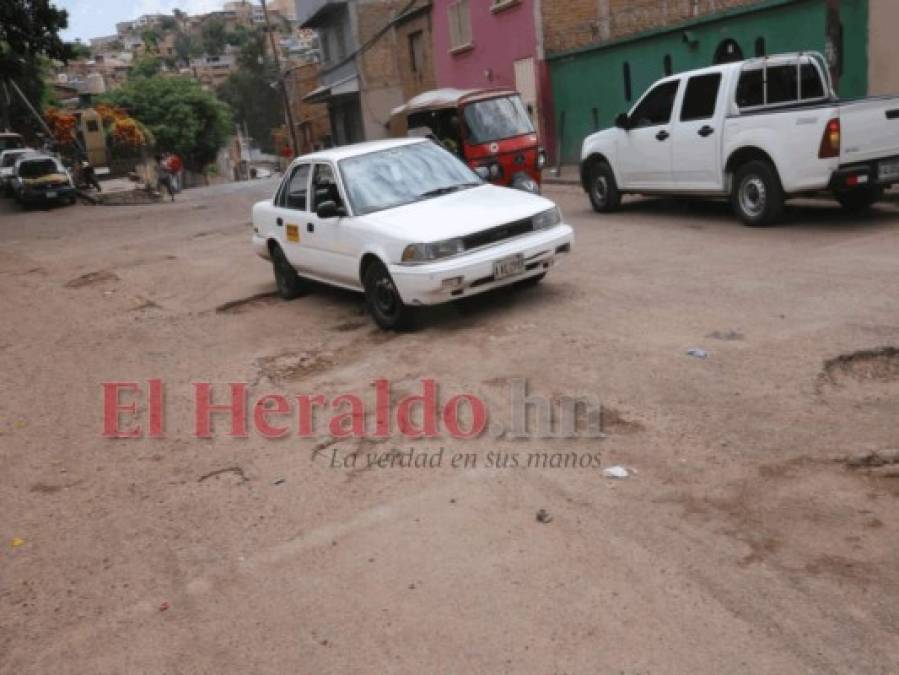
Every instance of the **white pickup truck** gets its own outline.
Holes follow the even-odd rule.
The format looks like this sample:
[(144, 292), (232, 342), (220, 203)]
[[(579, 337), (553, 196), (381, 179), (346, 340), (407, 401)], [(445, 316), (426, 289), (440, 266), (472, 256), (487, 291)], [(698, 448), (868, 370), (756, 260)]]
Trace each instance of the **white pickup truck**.
[(881, 198), (884, 186), (899, 182), (899, 96), (840, 101), (833, 91), (825, 60), (818, 53), (796, 53), (746, 60), (683, 73), (659, 80), (645, 93), (629, 113), (619, 115), (613, 127), (586, 137), (581, 153), (581, 180), (596, 212), (614, 211), (626, 193), (729, 197), (736, 214), (748, 225), (766, 225), (778, 221), (787, 197), (829, 190), (847, 210), (863, 210)]

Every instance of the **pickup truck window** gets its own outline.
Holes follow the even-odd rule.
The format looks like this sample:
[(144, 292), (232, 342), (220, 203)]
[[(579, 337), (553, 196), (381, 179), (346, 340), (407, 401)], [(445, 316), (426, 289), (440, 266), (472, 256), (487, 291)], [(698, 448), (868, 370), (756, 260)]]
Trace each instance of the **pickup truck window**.
[(811, 63), (805, 63), (801, 69), (801, 79), (802, 85), (801, 90), (802, 100), (822, 98), (825, 96), (824, 86), (818, 71)]
[(648, 93), (638, 105), (631, 116), (631, 124), (632, 128), (648, 127), (665, 124), (670, 121), (672, 111), (680, 80), (675, 80), (662, 83), (658, 85)]
[(714, 114), (721, 78), (721, 73), (695, 76), (690, 78), (687, 84), (680, 116), (680, 121), (691, 121), (711, 118)]
[[(738, 106), (743, 108), (767, 105), (781, 105), (799, 101), (799, 94), (796, 63), (767, 67), (767, 102), (765, 98), (764, 70), (760, 68), (744, 71), (741, 75), (738, 85), (736, 97)], [(803, 63), (801, 67), (802, 91), (802, 100), (811, 100), (825, 97), (824, 86), (817, 68), (811, 63)]]
[(305, 211), (307, 207), (307, 196), (310, 168), (310, 164), (301, 164), (295, 168), (279, 197), (279, 201), (278, 206)]

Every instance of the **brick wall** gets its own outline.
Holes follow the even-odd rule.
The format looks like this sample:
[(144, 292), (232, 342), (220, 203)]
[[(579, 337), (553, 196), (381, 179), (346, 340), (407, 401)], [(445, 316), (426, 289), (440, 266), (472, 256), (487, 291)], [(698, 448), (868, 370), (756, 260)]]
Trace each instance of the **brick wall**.
[[(420, 93), (436, 88), (436, 80), (431, 27), (431, 11), (427, 10), (396, 26), (396, 60), (402, 83), (404, 101)], [(412, 66), (412, 38), (416, 34), (420, 49), (421, 62), (416, 64), (415, 71)], [(426, 2), (419, 5), (430, 5), (430, 2)]]
[(678, 23), (693, 18), (739, 6), (755, 4), (761, 0), (541, 0), (545, 51), (550, 53), (572, 49)]
[[(366, 89), (378, 89), (400, 85), (400, 77), (396, 60), (397, 40), (393, 30), (389, 30), (375, 42), (366, 48), (361, 57), (361, 68)], [(401, 8), (407, 4), (407, 0), (357, 0), (356, 11), (358, 41), (360, 45), (365, 45), (392, 19)]]

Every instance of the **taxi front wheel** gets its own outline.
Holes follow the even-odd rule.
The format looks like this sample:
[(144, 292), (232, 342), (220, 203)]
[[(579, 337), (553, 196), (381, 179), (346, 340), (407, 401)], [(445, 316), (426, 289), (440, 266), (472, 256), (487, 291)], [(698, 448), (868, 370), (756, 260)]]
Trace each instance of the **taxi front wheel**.
[(382, 328), (388, 330), (398, 330), (411, 328), (414, 320), (414, 309), (404, 304), (386, 267), (381, 262), (373, 262), (365, 270), (363, 277), (363, 285), (368, 309), (377, 324)]

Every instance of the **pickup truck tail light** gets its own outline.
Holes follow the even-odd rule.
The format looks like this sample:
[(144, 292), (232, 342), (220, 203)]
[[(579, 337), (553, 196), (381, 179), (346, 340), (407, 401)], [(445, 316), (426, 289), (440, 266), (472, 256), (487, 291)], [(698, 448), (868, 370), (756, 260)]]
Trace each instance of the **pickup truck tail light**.
[(840, 153), (841, 133), (840, 118), (834, 118), (829, 121), (825, 128), (820, 147), (819, 154), (819, 158), (823, 159), (828, 158), (839, 157)]

